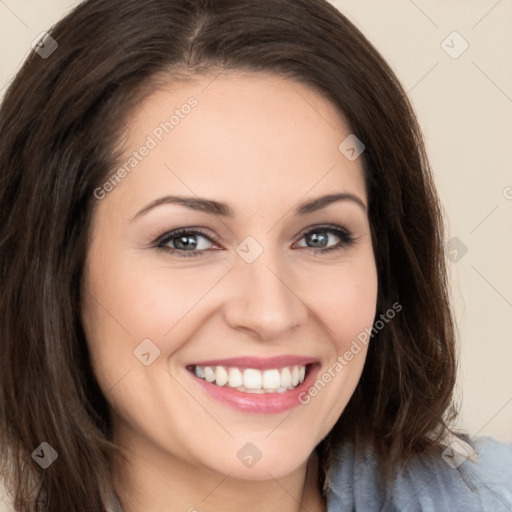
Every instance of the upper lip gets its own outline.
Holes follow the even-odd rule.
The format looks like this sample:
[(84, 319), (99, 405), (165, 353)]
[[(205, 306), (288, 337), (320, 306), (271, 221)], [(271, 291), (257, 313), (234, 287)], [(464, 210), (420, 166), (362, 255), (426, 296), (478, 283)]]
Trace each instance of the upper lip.
[(188, 363), (186, 366), (218, 366), (242, 368), (251, 368), (263, 370), (268, 369), (284, 368), (284, 367), (296, 365), (306, 365), (320, 362), (315, 358), (306, 356), (288, 355), (282, 355), (268, 358), (262, 358), (251, 356), (246, 356), (227, 359), (208, 360)]

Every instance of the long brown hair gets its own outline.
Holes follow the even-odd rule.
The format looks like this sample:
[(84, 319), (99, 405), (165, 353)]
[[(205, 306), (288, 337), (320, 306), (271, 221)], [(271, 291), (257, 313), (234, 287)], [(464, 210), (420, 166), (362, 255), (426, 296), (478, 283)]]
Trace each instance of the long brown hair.
[[(456, 371), (454, 327), (448, 301), (441, 211), (419, 128), (407, 96), (390, 67), (357, 28), (325, 0), (90, 0), (82, 3), (49, 31), (59, 47), (47, 58), (32, 52), (7, 90), (0, 112), (0, 331), (1, 335), (0, 394), (2, 472), (20, 512), (36, 511), (33, 489), (46, 494), (46, 511), (104, 511), (104, 502), (112, 486), (111, 463), (120, 450), (112, 441), (112, 419), (109, 405), (92, 372), (80, 315), (80, 287), (95, 201), (94, 191), (116, 167), (116, 147), (125, 127), (124, 121), (138, 102), (157, 87), (157, 77), (173, 81), (191, 75), (231, 69), (268, 72), (299, 81), (326, 95), (345, 117), (353, 133), (364, 143), (363, 161), (369, 201), (369, 215), (379, 280), (377, 318), (398, 302), (404, 309), (372, 339), (360, 383), (338, 422), (317, 448), (321, 458), (320, 486), (336, 446), (355, 437), (376, 450), (384, 478), (415, 453), (437, 453), (448, 419)], [(58, 452), (58, 462), (42, 471), (30, 455), (44, 441)]]

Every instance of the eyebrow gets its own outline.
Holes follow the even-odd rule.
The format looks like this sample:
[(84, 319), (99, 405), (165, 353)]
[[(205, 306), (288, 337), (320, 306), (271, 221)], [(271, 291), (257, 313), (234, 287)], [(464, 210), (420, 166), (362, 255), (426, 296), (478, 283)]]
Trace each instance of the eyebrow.
[[(177, 204), (196, 211), (200, 211), (208, 214), (231, 218), (235, 217), (235, 212), (229, 205), (214, 200), (196, 197), (178, 196), (164, 196), (153, 201), (143, 208), (129, 220), (132, 221), (161, 205), (168, 204)], [(293, 216), (299, 216), (306, 215), (324, 208), (335, 202), (344, 201), (349, 201), (357, 204), (366, 212), (367, 208), (364, 202), (357, 196), (351, 193), (336, 193), (322, 196), (299, 204), (293, 211)]]

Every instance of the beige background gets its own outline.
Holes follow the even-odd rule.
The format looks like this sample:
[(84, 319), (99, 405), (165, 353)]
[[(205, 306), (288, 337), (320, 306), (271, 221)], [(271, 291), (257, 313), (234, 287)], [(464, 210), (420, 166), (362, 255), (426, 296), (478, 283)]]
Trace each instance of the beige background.
[[(395, 0), (389, 3), (378, 0), (331, 0), (334, 4), (358, 26), (394, 68), (409, 94), (423, 128), (440, 195), (446, 211), (449, 233), (447, 241), (456, 236), (467, 249), (467, 254), (451, 253), (456, 262), (450, 261), (453, 300), (460, 333), (460, 364), (457, 396), (462, 400), (462, 412), (459, 424), (473, 434), (489, 435), (512, 443), (512, 155), (510, 150), (512, 133), (512, 30), (512, 0)], [(63, 0), (0, 0), (0, 97), (30, 49), (31, 42), (77, 3)], [(470, 47), (457, 58), (453, 58), (464, 46), (464, 39)]]

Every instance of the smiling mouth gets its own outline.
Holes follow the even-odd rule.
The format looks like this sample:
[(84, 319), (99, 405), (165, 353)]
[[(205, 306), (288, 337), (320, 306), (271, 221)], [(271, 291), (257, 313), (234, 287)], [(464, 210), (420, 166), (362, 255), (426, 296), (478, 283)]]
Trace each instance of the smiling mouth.
[(267, 394), (274, 393), (283, 393), (294, 389), (303, 383), (313, 364), (298, 364), (277, 368), (261, 370), (254, 368), (242, 368), (223, 366), (219, 365), (211, 366), (190, 365), (186, 368), (198, 378), (203, 380), (218, 387), (230, 388), (245, 393)]

